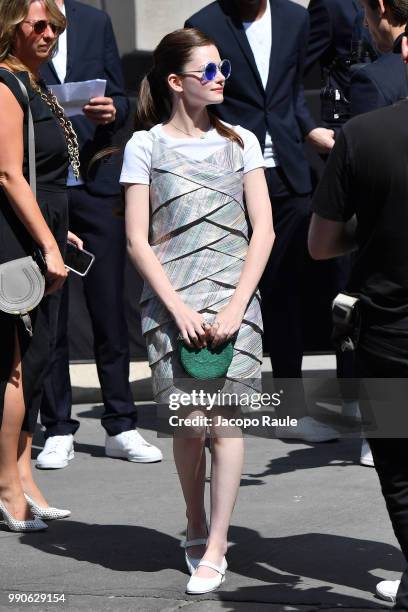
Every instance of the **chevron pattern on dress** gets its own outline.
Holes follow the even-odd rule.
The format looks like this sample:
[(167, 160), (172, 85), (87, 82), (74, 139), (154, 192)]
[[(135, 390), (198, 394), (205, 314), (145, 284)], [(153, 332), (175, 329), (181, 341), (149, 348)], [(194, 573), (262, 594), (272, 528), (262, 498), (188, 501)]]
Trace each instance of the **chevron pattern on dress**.
[[(149, 241), (171, 284), (183, 301), (196, 311), (205, 313), (212, 319), (231, 299), (239, 280), (248, 249), (248, 222), (243, 197), (243, 152), (236, 143), (229, 142), (202, 161), (191, 159), (169, 147), (163, 139), (154, 135), (153, 144), (150, 198), (151, 218)], [(161, 402), (167, 393), (177, 388), (177, 380), (188, 378), (177, 359), (178, 330), (169, 312), (146, 282), (140, 302), (142, 306), (142, 329), (148, 348), (149, 362), (152, 368), (154, 390)], [(260, 366), (262, 362), (262, 323), (258, 292), (250, 302), (235, 341), (233, 359), (226, 378), (230, 380), (246, 379), (250, 387), (250, 379), (260, 379)]]

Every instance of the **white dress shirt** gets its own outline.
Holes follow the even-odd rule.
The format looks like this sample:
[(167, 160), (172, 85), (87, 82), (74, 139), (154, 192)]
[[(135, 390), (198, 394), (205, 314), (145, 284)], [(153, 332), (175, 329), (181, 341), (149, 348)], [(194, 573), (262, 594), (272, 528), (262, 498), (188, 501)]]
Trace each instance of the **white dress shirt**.
[[(57, 52), (52, 61), (55, 70), (61, 83), (64, 83), (66, 77), (67, 67), (67, 29), (65, 29), (63, 33), (59, 36)], [(77, 179), (74, 175), (71, 164), (68, 171), (67, 186), (78, 186), (84, 184), (83, 180), (81, 178)], [(59, 7), (62, 13), (66, 16), (65, 4)]]
[[(250, 22), (243, 22), (243, 26), (245, 30), (247, 38), (253, 53), (258, 71), (260, 75), (264, 89), (266, 89), (269, 73), (271, 49), (272, 49), (272, 20), (269, 0), (268, 0), (266, 9), (264, 15), (258, 20)], [(273, 145), (271, 135), (267, 131), (265, 141), (264, 158), (266, 167), (276, 167), (278, 163), (277, 155)]]

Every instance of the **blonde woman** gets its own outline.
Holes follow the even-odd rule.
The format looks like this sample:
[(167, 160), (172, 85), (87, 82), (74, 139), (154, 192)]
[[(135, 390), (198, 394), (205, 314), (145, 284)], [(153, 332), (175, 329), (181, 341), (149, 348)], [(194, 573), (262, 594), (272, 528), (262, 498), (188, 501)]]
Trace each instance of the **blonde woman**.
[[(60, 289), (67, 275), (62, 256), (67, 237), (67, 201), (65, 191), (66, 178), (69, 161), (77, 168), (75, 137), (68, 121), (63, 129), (61, 114), (54, 100), (39, 79), (39, 67), (51, 57), (59, 36), (65, 27), (65, 19), (52, 0), (1, 0), (0, 9), (0, 264), (30, 255), (39, 247), (46, 262), (47, 293), (51, 294)], [(48, 353), (52, 328), (48, 313), (50, 296), (45, 298), (32, 314), (33, 334), (31, 338), (18, 317), (0, 312), (0, 513), (8, 527), (14, 531), (35, 531), (47, 528), (43, 520), (68, 516), (70, 512), (51, 508), (33, 480), (31, 468), (31, 453), (32, 437), (37, 418), (32, 402), (34, 396), (40, 392), (42, 375), (49, 358)], [(28, 104), (15, 76), (22, 81), (27, 90), (34, 123), (36, 150), (37, 194), (35, 199), (27, 180), (28, 172)], [(68, 156), (68, 144), (72, 152)]]

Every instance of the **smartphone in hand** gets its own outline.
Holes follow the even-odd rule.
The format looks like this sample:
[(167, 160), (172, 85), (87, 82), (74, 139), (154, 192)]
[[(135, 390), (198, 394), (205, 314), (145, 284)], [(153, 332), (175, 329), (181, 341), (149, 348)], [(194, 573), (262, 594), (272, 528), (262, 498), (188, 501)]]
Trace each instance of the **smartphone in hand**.
[(85, 250), (81, 250), (72, 242), (68, 241), (66, 246), (65, 263), (66, 268), (83, 277), (87, 274), (95, 259), (95, 256), (91, 253)]

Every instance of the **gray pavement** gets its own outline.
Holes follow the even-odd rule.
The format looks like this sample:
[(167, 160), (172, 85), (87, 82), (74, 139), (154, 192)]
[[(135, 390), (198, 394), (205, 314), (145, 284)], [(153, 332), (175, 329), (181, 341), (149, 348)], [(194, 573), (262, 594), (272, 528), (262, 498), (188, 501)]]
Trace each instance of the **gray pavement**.
[[(180, 545), (185, 530), (184, 509), (171, 452), (171, 439), (157, 437), (155, 430), (155, 406), (147, 400), (139, 403), (140, 432), (162, 449), (165, 460), (156, 464), (136, 464), (104, 457), (104, 433), (99, 421), (101, 405), (76, 404), (73, 411), (82, 423), (76, 437), (76, 457), (65, 470), (35, 471), (38, 482), (52, 504), (72, 509), (70, 520), (51, 523), (48, 532), (36, 534), (13, 534), (0, 526), (0, 610), (28, 610), (172, 612), (178, 610), (189, 612), (301, 612), (345, 610), (357, 612), (390, 608), (374, 597), (376, 583), (382, 579), (397, 579), (403, 567), (403, 560), (391, 528), (374, 470), (359, 466), (359, 439), (315, 445), (285, 442), (275, 439), (246, 437), (246, 461), (240, 491), (229, 535), (228, 569), (226, 582), (218, 592), (206, 596), (192, 597), (184, 593), (188, 578)], [(64, 593), (66, 602), (57, 604), (7, 603), (11, 593)], [(35, 437), (35, 455), (42, 447), (42, 433)], [(142, 388), (148, 389), (148, 380), (136, 383)]]

